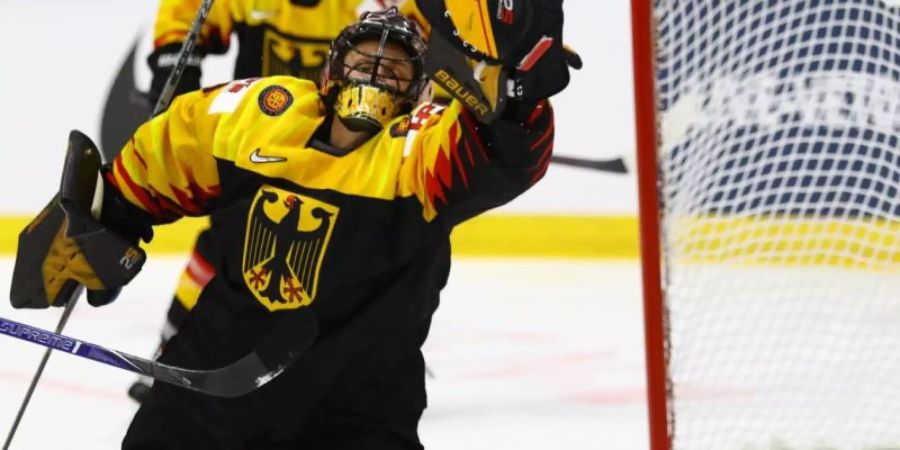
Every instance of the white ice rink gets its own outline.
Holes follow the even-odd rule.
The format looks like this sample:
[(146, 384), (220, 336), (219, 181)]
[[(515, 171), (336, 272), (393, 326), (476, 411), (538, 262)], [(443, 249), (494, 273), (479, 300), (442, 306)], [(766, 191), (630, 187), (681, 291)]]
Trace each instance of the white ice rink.
[[(437, 377), (429, 381), (429, 404), (420, 427), (421, 438), (428, 450), (527, 450), (531, 449), (600, 450), (641, 450), (647, 447), (642, 315), (638, 261), (589, 261), (457, 259), (426, 346), (426, 360)], [(66, 354), (54, 354), (11, 447), (16, 450), (77, 449), (117, 449), (137, 405), (124, 394), (134, 377), (131, 373)], [(156, 346), (159, 328), (184, 259), (180, 258), (154, 258), (115, 304), (98, 309), (80, 303), (63, 333), (85, 340), (144, 357)], [(0, 335), (0, 433), (5, 437), (44, 348)], [(6, 300), (0, 303), (0, 316), (53, 330), (62, 310), (13, 311)], [(11, 259), (0, 259), (0, 273), (12, 274)], [(9, 292), (9, 275), (0, 278), (0, 291)]]

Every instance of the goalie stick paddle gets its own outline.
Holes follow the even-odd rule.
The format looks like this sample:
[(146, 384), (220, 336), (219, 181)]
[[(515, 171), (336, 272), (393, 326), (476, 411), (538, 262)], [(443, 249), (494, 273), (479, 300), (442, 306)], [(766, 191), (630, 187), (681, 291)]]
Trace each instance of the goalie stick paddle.
[(216, 369), (201, 370), (178, 367), (138, 357), (91, 343), (0, 317), (0, 333), (9, 336), (122, 369), (149, 376), (154, 379), (217, 397), (232, 398), (247, 394), (274, 379), (311, 345), (318, 333), (318, 324), (311, 309), (305, 308), (290, 313), (280, 321), (274, 330), (253, 351), (231, 364)]

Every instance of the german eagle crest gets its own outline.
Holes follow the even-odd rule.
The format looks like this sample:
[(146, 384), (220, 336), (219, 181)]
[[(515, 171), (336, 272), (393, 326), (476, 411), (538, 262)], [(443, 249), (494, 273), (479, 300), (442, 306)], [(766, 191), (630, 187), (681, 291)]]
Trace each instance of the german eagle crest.
[(315, 296), (319, 273), (338, 212), (338, 208), (310, 197), (264, 185), (257, 193), (250, 210), (245, 237), (242, 269), (246, 285), (256, 298), (270, 311), (294, 309), (311, 304)]

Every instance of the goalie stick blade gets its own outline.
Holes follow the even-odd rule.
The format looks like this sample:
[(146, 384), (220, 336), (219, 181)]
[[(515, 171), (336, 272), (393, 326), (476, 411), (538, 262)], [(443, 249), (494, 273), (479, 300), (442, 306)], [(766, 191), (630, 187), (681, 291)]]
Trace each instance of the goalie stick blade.
[(212, 370), (197, 370), (173, 366), (142, 358), (62, 335), (0, 317), (0, 333), (57, 350), (151, 377), (157, 380), (217, 397), (232, 398), (244, 395), (271, 381), (296, 360), (313, 342), (318, 333), (318, 324), (311, 310), (306, 308), (293, 312), (281, 320), (275, 329), (254, 350), (232, 364)]
[(627, 174), (628, 170), (627, 166), (623, 158), (603, 159), (589, 159), (557, 155), (551, 156), (551, 162), (557, 164), (617, 174)]

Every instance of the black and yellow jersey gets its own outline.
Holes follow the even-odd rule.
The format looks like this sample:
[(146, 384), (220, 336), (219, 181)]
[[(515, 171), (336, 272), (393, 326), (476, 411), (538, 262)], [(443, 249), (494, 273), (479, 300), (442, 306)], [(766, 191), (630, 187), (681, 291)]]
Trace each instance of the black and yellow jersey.
[[(203, 53), (221, 54), (233, 45), (232, 38), (236, 35), (238, 42), (238, 53), (234, 68), (235, 79), (274, 75), (292, 75), (318, 82), (331, 42), (344, 27), (356, 21), (363, 0), (220, 0), (215, 2), (201, 31), (198, 46)], [(215, 266), (210, 262), (219, 258), (219, 237), (205, 230), (199, 236), (190, 262), (181, 276), (176, 289), (176, 298), (182, 307), (171, 310), (170, 315), (178, 316), (195, 305), (201, 290), (211, 277)], [(188, 32), (201, 0), (162, 0), (158, 10), (154, 31), (154, 45), (156, 50), (177, 51)], [(429, 26), (413, 0), (403, 1), (400, 7), (401, 13), (412, 18), (427, 32)], [(178, 93), (200, 88), (199, 69), (196, 74), (186, 73), (182, 78)], [(446, 102), (450, 99), (440, 88), (435, 87), (431, 94), (435, 101)], [(179, 320), (170, 316), (170, 323), (176, 325)], [(217, 214), (210, 217), (213, 222), (219, 220)], [(165, 81), (164, 77), (153, 81), (161, 83)]]
[[(231, 44), (232, 33), (236, 34), (240, 44), (234, 73), (236, 79), (258, 76), (281, 75), (292, 75), (317, 81), (319, 72), (326, 60), (331, 42), (343, 28), (357, 20), (362, 0), (220, 0), (215, 2), (201, 30), (198, 46), (204, 53), (219, 54), (226, 52)], [(161, 0), (154, 28), (154, 48), (182, 43), (200, 6), (201, 0)]]
[[(231, 215), (220, 231), (231, 251), (224, 262), (231, 271), (222, 275), (269, 311), (328, 303), (344, 304), (348, 298), (318, 302), (318, 295), (343, 285), (364, 286), (366, 279), (382, 276), (408, 262), (416, 236), (429, 230), (445, 235), (459, 222), (513, 199), (544, 175), (552, 146), (553, 128), (549, 104), (543, 102), (518, 123), (502, 120), (489, 126), (477, 123), (457, 101), (445, 106), (423, 103), (409, 115), (400, 116), (359, 147), (346, 153), (330, 146), (319, 131), (327, 130), (330, 116), (313, 82), (290, 77), (272, 77), (237, 81), (179, 96), (169, 110), (141, 126), (113, 163), (106, 178), (128, 202), (140, 208), (155, 223), (166, 223), (184, 216)], [(275, 252), (282, 252), (287, 262), (278, 261), (279, 271), (265, 265)], [(283, 294), (300, 285), (299, 296)], [(351, 310), (327, 304), (325, 309)], [(301, 244), (315, 235), (315, 244)]]
[(366, 375), (356, 364), (376, 365), (395, 352), (419, 352), (450, 268), (450, 233), (456, 224), (517, 197), (543, 176), (552, 150), (554, 129), (550, 103), (520, 109), (513, 119), (482, 125), (457, 101), (445, 106), (427, 103), (396, 119), (360, 146), (347, 153), (328, 144), (331, 115), (313, 83), (289, 76), (242, 80), (178, 96), (169, 109), (142, 126), (104, 173), (110, 192), (138, 208), (147, 219), (159, 225), (186, 216), (217, 214), (212, 226), (223, 256), (213, 261), (212, 279), (205, 285), (185, 325), (167, 346), (160, 361), (200, 368), (220, 367), (249, 352), (278, 318), (296, 308), (312, 308), (320, 323), (321, 337), (299, 362), (263, 389), (259, 402), (286, 402), (299, 396), (314, 403), (313, 395), (327, 395), (330, 384), (350, 372)]

